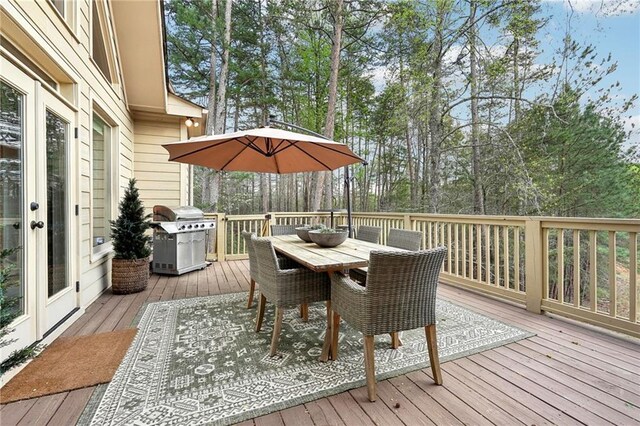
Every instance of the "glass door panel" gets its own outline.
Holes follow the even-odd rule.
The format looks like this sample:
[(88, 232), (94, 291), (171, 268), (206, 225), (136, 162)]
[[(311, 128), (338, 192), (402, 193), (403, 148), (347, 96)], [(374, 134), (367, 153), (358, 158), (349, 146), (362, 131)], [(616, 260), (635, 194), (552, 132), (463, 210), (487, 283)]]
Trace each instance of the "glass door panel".
[(42, 126), (37, 152), (38, 159), (37, 192), (40, 205), (36, 220), (44, 222), (44, 226), (36, 231), (39, 239), (38, 247), (39, 271), (37, 284), (44, 299), (39, 301), (43, 314), (39, 320), (39, 330), (46, 334), (50, 332), (69, 316), (77, 307), (77, 294), (73, 285), (78, 257), (73, 239), (77, 237), (77, 217), (72, 213), (75, 200), (73, 195), (75, 186), (72, 176), (77, 176), (77, 162), (75, 158), (77, 148), (72, 145), (72, 133), (73, 111), (57, 97), (45, 90), (41, 90), (41, 105), (39, 110)]
[(1, 267), (4, 271), (11, 270), (7, 277), (5, 298), (12, 302), (4, 304), (3, 309), (13, 309), (16, 316), (22, 315), (25, 309), (24, 304), (23, 254), (22, 249), (24, 245), (22, 224), (24, 215), (23, 208), (23, 120), (24, 94), (5, 82), (0, 80), (0, 227), (0, 250), (17, 250), (3, 260)]
[(70, 285), (67, 275), (68, 244), (67, 237), (67, 185), (68, 179), (67, 160), (69, 124), (63, 119), (47, 109), (46, 114), (46, 165), (47, 187), (47, 245), (48, 297), (51, 297)]
[(36, 151), (35, 124), (35, 82), (10, 62), (1, 57), (2, 75), (0, 79), (0, 249), (19, 249), (5, 259), (1, 268), (10, 268), (7, 291), (4, 296), (13, 300), (14, 304), (3, 303), (2, 312), (12, 310), (15, 317), (10, 326), (12, 331), (7, 337), (7, 345), (0, 345), (0, 359), (3, 360), (14, 351), (26, 347), (37, 340), (37, 310), (36, 305), (37, 233), (31, 231), (29, 224), (34, 217), (28, 206), (30, 201), (35, 200), (35, 155)]

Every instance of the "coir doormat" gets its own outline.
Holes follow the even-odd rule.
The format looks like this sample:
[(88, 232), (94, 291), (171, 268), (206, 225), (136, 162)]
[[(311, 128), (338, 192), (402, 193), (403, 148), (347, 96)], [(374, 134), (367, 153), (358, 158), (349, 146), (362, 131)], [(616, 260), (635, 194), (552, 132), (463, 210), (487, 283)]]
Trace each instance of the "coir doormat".
[(138, 330), (134, 328), (92, 335), (59, 338), (46, 348), (37, 358), (32, 361), (0, 390), (0, 404), (83, 388), (109, 382), (112, 378)]

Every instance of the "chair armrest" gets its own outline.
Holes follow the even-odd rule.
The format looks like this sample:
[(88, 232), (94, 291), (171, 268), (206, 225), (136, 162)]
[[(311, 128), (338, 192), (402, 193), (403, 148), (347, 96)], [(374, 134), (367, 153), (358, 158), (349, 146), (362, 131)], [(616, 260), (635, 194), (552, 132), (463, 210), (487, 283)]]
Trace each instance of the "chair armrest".
[(369, 321), (369, 299), (366, 287), (361, 286), (346, 276), (335, 273), (331, 275), (331, 295), (332, 309), (343, 317), (343, 319), (349, 323), (356, 329), (360, 331), (364, 330), (366, 326), (366, 322)]
[(331, 273), (331, 279), (332, 285), (336, 286), (340, 286), (344, 291), (360, 295), (366, 294), (366, 289), (360, 285), (355, 281), (346, 276), (339, 273)]
[(278, 271), (278, 276), (285, 279), (290, 280), (294, 279), (299, 280), (325, 282), (329, 285), (329, 280), (326, 273), (315, 272), (299, 265), (297, 265), (298, 267), (291, 268)]

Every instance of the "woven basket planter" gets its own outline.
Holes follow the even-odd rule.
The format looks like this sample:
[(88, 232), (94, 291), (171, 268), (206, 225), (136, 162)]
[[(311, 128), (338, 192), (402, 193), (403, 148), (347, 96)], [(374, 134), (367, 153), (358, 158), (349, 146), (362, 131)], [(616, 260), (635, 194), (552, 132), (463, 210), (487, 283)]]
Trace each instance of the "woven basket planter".
[(112, 292), (115, 294), (128, 294), (143, 291), (147, 286), (149, 275), (149, 257), (146, 258), (133, 260), (112, 258)]

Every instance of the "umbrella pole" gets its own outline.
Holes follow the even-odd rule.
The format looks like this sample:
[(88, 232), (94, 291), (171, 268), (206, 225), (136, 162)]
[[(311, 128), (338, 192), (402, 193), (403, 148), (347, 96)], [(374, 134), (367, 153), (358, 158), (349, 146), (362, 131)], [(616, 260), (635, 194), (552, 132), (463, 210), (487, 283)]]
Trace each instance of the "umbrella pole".
[[(352, 225), (351, 206), (351, 197), (350, 184), (351, 180), (348, 166), (345, 166), (345, 184), (347, 207), (348, 235), (351, 239), (353, 235)], [(269, 115), (266, 124), (268, 127), (272, 123), (278, 124), (290, 127), (307, 133), (312, 135), (324, 139), (331, 140), (325, 136), (305, 128), (289, 123), (278, 120), (273, 115)], [(366, 161), (362, 163), (366, 166)]]
[(347, 210), (348, 233), (348, 237), (351, 238), (353, 237), (352, 223), (351, 208), (351, 200), (350, 179), (350, 175), (349, 168), (350, 167), (346, 166), (344, 171), (345, 175), (344, 180), (346, 196)]

